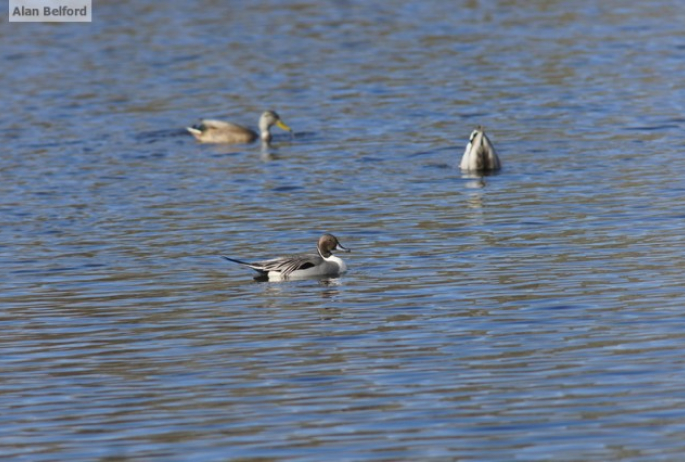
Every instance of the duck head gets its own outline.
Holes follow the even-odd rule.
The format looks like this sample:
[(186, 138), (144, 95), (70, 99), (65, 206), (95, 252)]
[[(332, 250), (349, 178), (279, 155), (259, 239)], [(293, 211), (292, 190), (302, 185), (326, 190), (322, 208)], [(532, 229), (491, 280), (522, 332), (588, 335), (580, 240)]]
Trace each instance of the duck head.
[(349, 253), (351, 251), (343, 246), (334, 235), (326, 233), (319, 238), (317, 246), (317, 250), (320, 256), (325, 259), (330, 258), (334, 250), (337, 250)]
[(271, 140), (270, 128), (275, 125), (282, 129), (282, 130), (290, 132), (292, 135), (292, 129), (282, 121), (279, 115), (274, 111), (270, 110), (264, 112), (260, 117), (259, 122), (259, 126), (261, 137), (263, 141), (268, 142)]

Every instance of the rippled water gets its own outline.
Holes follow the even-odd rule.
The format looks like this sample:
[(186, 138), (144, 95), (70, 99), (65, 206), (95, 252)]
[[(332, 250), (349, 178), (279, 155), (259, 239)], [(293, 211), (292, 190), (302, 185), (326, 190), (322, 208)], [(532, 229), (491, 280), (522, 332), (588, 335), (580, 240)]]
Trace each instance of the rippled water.
[[(0, 206), (1, 321), (0, 450), (6, 460), (676, 460), (685, 454), (685, 331), (683, 277), (685, 166), (685, 11), (679, 1), (623, 1), (297, 2), (139, 2), (94, 2), (93, 24), (4, 24), (1, 29)], [(350, 272), (332, 281), (253, 283), (250, 272), (219, 259), (221, 253), (245, 259), (313, 250), (317, 236), (332, 231), (354, 252), (345, 256)], [(276, 109), (298, 136), (276, 133), (274, 147), (198, 145), (182, 129), (202, 117), (224, 118), (251, 125), (266, 108)], [(484, 124), (505, 164), (500, 174), (479, 178), (461, 174), (457, 166), (470, 130)]]

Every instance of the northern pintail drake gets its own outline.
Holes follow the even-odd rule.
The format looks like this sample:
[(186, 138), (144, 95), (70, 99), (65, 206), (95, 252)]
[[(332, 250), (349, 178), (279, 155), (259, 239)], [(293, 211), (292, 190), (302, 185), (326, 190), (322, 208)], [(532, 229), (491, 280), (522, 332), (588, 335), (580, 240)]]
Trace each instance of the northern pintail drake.
[(186, 128), (195, 138), (198, 142), (207, 143), (241, 144), (253, 142), (259, 138), (265, 143), (269, 143), (273, 139), (269, 129), (274, 125), (284, 130), (292, 133), (292, 129), (282, 121), (279, 115), (274, 111), (269, 110), (263, 113), (259, 120), (259, 126), (260, 134), (246, 127), (232, 123), (218, 120), (207, 119), (201, 120), (200, 124), (195, 126)]
[(317, 253), (287, 256), (251, 263), (223, 256), (227, 260), (249, 267), (259, 273), (255, 276), (255, 280), (263, 280), (276, 281), (302, 279), (336, 277), (347, 271), (346, 262), (332, 254), (334, 250), (350, 252), (347, 248), (343, 247), (334, 235), (326, 233), (319, 238), (317, 245)]
[(480, 126), (471, 133), (471, 134), (460, 164), (461, 170), (476, 171), (489, 171), (501, 169), (501, 163), (495, 149), (486, 134), (482, 126)]

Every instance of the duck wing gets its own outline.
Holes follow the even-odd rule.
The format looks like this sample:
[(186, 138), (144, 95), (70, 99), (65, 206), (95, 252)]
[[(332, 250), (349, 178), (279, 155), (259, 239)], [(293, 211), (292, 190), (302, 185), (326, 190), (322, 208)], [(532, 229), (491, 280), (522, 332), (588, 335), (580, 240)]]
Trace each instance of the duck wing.
[(263, 275), (273, 272), (281, 273), (282, 277), (286, 277), (296, 270), (304, 270), (315, 266), (321, 263), (321, 256), (314, 254), (304, 254), (302, 255), (294, 255), (276, 258), (263, 261), (250, 263), (235, 259), (225, 256), (221, 256), (225, 259), (253, 269)]
[(267, 273), (272, 272), (278, 272), (284, 277), (286, 277), (295, 271), (308, 269), (321, 263), (321, 256), (314, 254), (303, 254), (301, 255), (293, 255), (277, 258), (256, 263), (251, 267), (255, 268), (259, 264), (258, 270), (263, 271)]
[(483, 151), (482, 155), (485, 160), (485, 164), (487, 169), (493, 170), (497, 170), (501, 168), (501, 163), (494, 147), (491, 143), (488, 137), (484, 135), (483, 143), (482, 147)]
[(247, 128), (240, 125), (224, 121), (212, 119), (203, 119), (198, 126), (199, 129), (203, 131), (217, 130), (224, 131), (241, 132), (252, 131)]

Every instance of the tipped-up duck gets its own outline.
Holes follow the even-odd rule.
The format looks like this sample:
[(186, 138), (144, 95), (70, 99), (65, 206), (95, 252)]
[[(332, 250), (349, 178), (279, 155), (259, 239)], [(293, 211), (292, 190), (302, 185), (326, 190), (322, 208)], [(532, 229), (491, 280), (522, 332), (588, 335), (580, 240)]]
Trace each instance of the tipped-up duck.
[(471, 134), (459, 167), (463, 170), (472, 171), (491, 171), (501, 169), (501, 163), (495, 149), (486, 134), (482, 126), (480, 126), (471, 133)]

